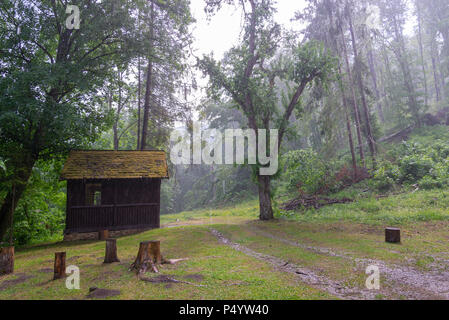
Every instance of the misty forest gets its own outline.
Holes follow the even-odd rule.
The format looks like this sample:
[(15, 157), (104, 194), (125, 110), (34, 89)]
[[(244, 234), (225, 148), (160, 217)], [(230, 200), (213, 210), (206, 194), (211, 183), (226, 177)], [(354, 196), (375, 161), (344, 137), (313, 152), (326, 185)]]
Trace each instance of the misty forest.
[[(162, 258), (162, 266), (138, 264), (140, 254), (131, 267), (145, 274), (149, 270), (165, 274), (166, 278), (130, 278), (126, 267), (105, 272), (102, 279), (97, 277), (98, 270), (88, 274), (85, 287), (95, 285), (122, 291), (116, 297), (128, 299), (155, 297), (161, 299), (320, 299), (339, 298), (382, 299), (448, 299), (449, 242), (449, 0), (304, 0), (293, 6), (286, 22), (278, 19), (278, 6), (287, 0), (78, 0), (69, 2), (57, 0), (5, 0), (0, 5), (0, 247), (16, 249), (15, 268), (29, 273), (54, 255), (56, 245), (81, 266), (96, 262), (89, 254), (102, 252), (105, 245), (86, 241), (66, 250), (69, 200), (69, 179), (63, 179), (63, 168), (74, 150), (165, 151), (168, 177), (160, 179), (160, 226), (172, 226), (118, 238), (119, 259), (126, 262), (134, 260), (138, 241), (160, 239), (162, 251), (175, 260)], [(267, 130), (263, 145), (270, 151), (269, 129), (277, 129), (278, 169), (273, 175), (262, 175), (268, 165), (261, 161), (250, 162), (249, 151), (244, 154), (243, 164), (191, 163), (195, 125), (205, 132), (223, 133), (228, 129)], [(238, 17), (240, 30), (223, 55), (197, 51), (195, 30), (199, 24), (206, 24), (231, 11)], [(42, 281), (46, 272), (37, 273), (15, 285), (0, 281), (0, 299), (29, 298), (68, 298), (81, 293), (65, 291), (51, 283), (46, 284), (50, 297), (37, 289), (20, 290), (21, 285)], [(367, 260), (376, 261), (388, 274), (376, 292), (365, 288)], [(171, 152), (177, 142), (170, 138), (174, 130), (185, 132), (189, 154), (183, 164), (172, 160)], [(165, 289), (157, 283), (176, 279), (177, 289)], [(199, 148), (207, 149), (214, 139), (206, 136)], [(201, 7), (201, 21), (194, 15), (192, 4)], [(259, 252), (275, 258), (266, 260), (247, 252)], [(251, 273), (257, 269), (264, 270), (259, 279)], [(233, 274), (231, 264), (240, 265), (239, 273)], [(107, 201), (107, 194), (101, 189), (102, 202)], [(228, 251), (238, 250), (238, 257)], [(395, 238), (401, 230), (402, 240)]]

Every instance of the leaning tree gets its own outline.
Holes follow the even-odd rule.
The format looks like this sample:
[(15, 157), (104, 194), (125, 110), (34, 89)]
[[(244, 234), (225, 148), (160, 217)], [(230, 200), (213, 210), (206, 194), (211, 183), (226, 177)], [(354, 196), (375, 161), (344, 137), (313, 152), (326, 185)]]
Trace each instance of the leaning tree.
[[(227, 98), (244, 114), (247, 119), (249, 129), (256, 131), (260, 129), (278, 129), (278, 147), (281, 147), (283, 138), (289, 128), (289, 121), (294, 111), (301, 109), (300, 97), (306, 89), (313, 81), (326, 82), (335, 65), (335, 60), (324, 48), (321, 44), (312, 41), (303, 43), (283, 32), (280, 26), (272, 19), (275, 12), (272, 0), (207, 0), (206, 12), (213, 14), (224, 4), (240, 5), (244, 13), (243, 35), (241, 43), (228, 51), (222, 61), (217, 63), (212, 56), (205, 56), (198, 61), (199, 66), (210, 79), (210, 94), (217, 99)], [(274, 218), (271, 200), (271, 189), (270, 184), (272, 176), (262, 175), (260, 171), (261, 167), (260, 163), (253, 167), (257, 180), (259, 192), (260, 220), (269, 220)]]

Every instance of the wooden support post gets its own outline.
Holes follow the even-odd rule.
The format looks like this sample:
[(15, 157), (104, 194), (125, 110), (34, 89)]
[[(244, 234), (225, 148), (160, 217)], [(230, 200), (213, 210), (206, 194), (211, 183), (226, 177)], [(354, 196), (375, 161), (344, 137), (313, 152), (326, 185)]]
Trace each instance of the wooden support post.
[(109, 239), (109, 231), (107, 230), (103, 230), (99, 231), (99, 240), (104, 241), (104, 240)]
[(117, 250), (116, 239), (106, 239), (106, 249), (104, 263), (109, 263), (120, 262), (120, 261), (117, 256)]
[(6, 247), (0, 248), (0, 276), (3, 275), (10, 274), (14, 272), (14, 248), (15, 247), (11, 246), (10, 247)]
[(66, 277), (66, 252), (57, 252), (55, 253), (54, 272), (54, 280)]
[(161, 264), (162, 260), (160, 248), (160, 241), (147, 241), (145, 242), (141, 242), (139, 249), (138, 254), (134, 263), (132, 264), (130, 269), (138, 272), (139, 273), (144, 273), (148, 270), (155, 272), (159, 272), (156, 265)]
[(400, 243), (401, 241), (400, 230), (401, 229), (388, 227), (388, 228), (385, 229), (385, 241), (389, 243)]

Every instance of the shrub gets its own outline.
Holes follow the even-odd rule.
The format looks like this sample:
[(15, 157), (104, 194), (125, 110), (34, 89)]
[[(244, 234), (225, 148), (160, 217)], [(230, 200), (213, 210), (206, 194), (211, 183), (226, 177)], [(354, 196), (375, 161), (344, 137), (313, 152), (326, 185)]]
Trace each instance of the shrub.
[(434, 178), (430, 176), (424, 176), (418, 183), (419, 187), (423, 189), (428, 190), (435, 189), (443, 187), (443, 183), (437, 179)]
[(401, 175), (400, 170), (398, 166), (389, 162), (380, 163), (378, 169), (374, 172), (373, 184), (375, 188), (382, 192), (391, 190), (394, 186), (394, 185), (398, 183)]
[(299, 191), (300, 193), (313, 194), (319, 193), (328, 188), (330, 183), (328, 171), (329, 173), (328, 165), (320, 158), (316, 152), (310, 149), (300, 150), (290, 151), (282, 157), (282, 165), (284, 169), (281, 179), (286, 185), (287, 191), (291, 192), (294, 191)]
[(404, 182), (409, 182), (413, 183), (423, 178), (424, 176), (429, 175), (435, 164), (431, 157), (425, 154), (416, 154), (412, 155), (409, 155), (402, 158), (400, 162), (401, 180)]
[(400, 147), (394, 149), (387, 155), (390, 161), (386, 161), (380, 164), (374, 175), (373, 184), (378, 190), (384, 191), (388, 191), (396, 184), (404, 183), (407, 184), (417, 184), (424, 189), (440, 188), (445, 186), (449, 186), (449, 143), (438, 135), (429, 137), (425, 136), (419, 136), (411, 141), (402, 143)]

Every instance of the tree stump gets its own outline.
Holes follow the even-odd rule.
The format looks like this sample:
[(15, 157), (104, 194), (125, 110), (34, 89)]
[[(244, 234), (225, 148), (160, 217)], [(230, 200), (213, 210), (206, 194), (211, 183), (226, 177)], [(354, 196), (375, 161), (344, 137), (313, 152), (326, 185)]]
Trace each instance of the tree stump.
[(117, 256), (117, 250), (116, 239), (106, 239), (105, 254), (105, 255), (104, 263), (109, 263), (120, 262), (120, 261)]
[(396, 228), (391, 228), (389, 227), (385, 229), (385, 241), (389, 243), (400, 243), (401, 241), (400, 233), (400, 229)]
[(104, 240), (109, 239), (109, 231), (107, 230), (103, 230), (99, 231), (99, 240), (103, 241)]
[(162, 260), (160, 249), (160, 241), (147, 241), (145, 242), (141, 242), (137, 256), (135, 262), (131, 265), (130, 270), (134, 270), (138, 273), (144, 273), (149, 270), (156, 273), (158, 272), (157, 265), (161, 264)]
[(54, 272), (54, 280), (66, 277), (66, 252), (57, 252), (55, 253)]
[(10, 247), (6, 247), (0, 248), (0, 276), (3, 275), (10, 274), (14, 272), (14, 247), (12, 246)]

